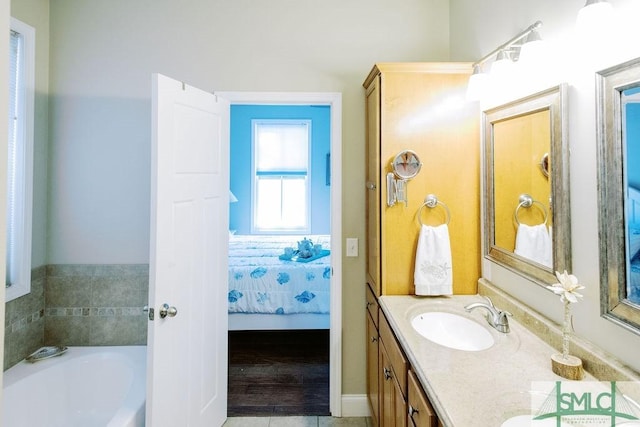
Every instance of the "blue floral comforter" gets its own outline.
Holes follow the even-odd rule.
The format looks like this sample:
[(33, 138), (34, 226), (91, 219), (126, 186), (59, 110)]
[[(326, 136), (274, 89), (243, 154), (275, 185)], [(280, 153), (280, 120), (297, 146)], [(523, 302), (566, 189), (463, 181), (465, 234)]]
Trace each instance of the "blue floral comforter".
[(278, 258), (287, 246), (296, 248), (296, 242), (306, 237), (317, 243), (323, 244), (323, 249), (330, 249), (330, 236), (265, 236), (231, 235), (229, 245), (229, 286), (228, 297), (230, 313), (261, 313), (278, 314), (311, 313), (325, 314), (330, 312), (330, 255), (307, 263), (292, 261), (284, 261)]

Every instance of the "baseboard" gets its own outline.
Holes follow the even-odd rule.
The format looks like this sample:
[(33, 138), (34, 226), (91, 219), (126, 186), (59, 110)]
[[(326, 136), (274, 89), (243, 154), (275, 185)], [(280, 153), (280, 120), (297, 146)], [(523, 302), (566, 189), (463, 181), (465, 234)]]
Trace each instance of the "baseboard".
[(367, 395), (353, 394), (355, 395), (342, 395), (341, 399), (342, 409), (341, 417), (366, 417), (370, 416), (370, 411), (368, 403)]

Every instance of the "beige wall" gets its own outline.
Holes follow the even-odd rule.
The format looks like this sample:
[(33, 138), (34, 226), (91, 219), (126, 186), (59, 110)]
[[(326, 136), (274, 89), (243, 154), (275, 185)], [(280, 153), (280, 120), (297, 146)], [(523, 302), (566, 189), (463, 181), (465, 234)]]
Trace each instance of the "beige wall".
[[(584, 4), (583, 0), (562, 1), (544, 0), (533, 2), (526, 0), (512, 0), (507, 5), (502, 1), (451, 0), (451, 55), (453, 60), (477, 60), (537, 20), (542, 20), (544, 24), (539, 33), (564, 55), (554, 64), (547, 64), (547, 69), (554, 70), (549, 81), (569, 83), (569, 127), (572, 230), (572, 271), (586, 287), (583, 300), (572, 308), (575, 317), (574, 323), (577, 333), (599, 345), (636, 370), (640, 370), (640, 360), (636, 352), (640, 345), (640, 336), (600, 317), (598, 230), (595, 103), (595, 71), (640, 56), (640, 28), (633, 22), (640, 12), (640, 3), (634, 0), (610, 0), (616, 11), (616, 31), (599, 37), (600, 43), (586, 45), (575, 38), (574, 29), (577, 12)], [(557, 321), (561, 321), (562, 309), (557, 297), (548, 291), (490, 262), (484, 261), (483, 275), (499, 286), (545, 315)]]
[[(319, 3), (313, 0), (256, 2), (247, 0), (177, 2), (170, 0), (100, 1), (51, 0), (50, 129), (50, 201), (48, 254), (50, 263), (143, 263), (148, 261), (149, 217), (150, 75), (157, 71), (209, 91), (272, 91), (341, 92), (343, 97), (343, 235), (364, 240), (364, 90), (361, 84), (375, 61), (440, 61), (449, 59), (448, 0), (356, 0), (352, 1), (330, 0)], [(343, 259), (343, 394), (365, 394), (364, 256)]]

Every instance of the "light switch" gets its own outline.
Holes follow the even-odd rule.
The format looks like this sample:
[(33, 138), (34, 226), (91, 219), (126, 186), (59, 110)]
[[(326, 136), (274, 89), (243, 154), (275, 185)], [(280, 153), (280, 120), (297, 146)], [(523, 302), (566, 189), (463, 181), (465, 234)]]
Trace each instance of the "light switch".
[(357, 257), (358, 255), (358, 238), (347, 238), (346, 241), (346, 256), (349, 257)]

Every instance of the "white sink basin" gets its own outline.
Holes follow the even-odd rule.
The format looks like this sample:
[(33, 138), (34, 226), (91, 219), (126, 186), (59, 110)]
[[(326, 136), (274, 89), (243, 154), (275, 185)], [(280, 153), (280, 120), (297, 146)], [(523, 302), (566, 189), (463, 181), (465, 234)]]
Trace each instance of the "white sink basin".
[(490, 348), (495, 342), (493, 337), (490, 332), (486, 328), (472, 320), (462, 316), (453, 313), (433, 311), (434, 312), (424, 312), (414, 317), (411, 322), (412, 327), (421, 335), (427, 339), (440, 345), (454, 349), (468, 351), (480, 351)]

